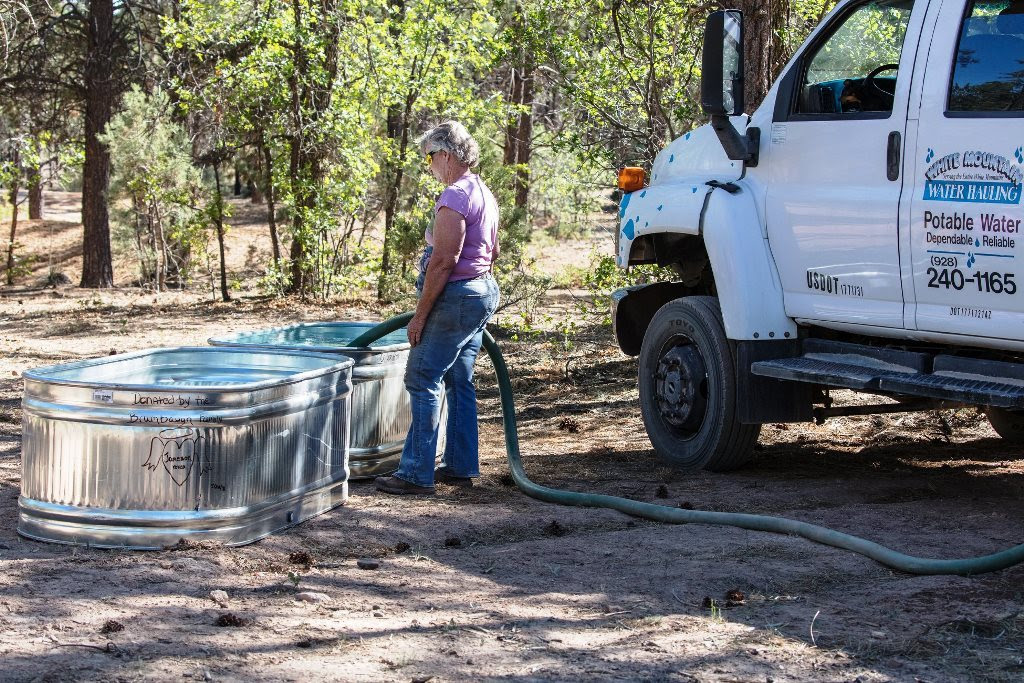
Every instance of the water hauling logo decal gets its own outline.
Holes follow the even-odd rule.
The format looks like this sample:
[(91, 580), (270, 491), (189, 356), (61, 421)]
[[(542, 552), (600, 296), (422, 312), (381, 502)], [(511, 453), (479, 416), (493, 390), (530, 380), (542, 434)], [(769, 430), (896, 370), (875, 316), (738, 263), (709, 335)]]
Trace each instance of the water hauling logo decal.
[[(951, 153), (936, 159), (934, 150), (928, 149), (925, 162), (930, 164), (925, 173), (924, 200), (978, 203), (1019, 204), (1021, 196), (1021, 183), (1024, 176), (1020, 166), (1008, 158), (992, 153), (973, 150)], [(1015, 158), (1019, 161), (1024, 158), (1019, 147), (1015, 152)]]

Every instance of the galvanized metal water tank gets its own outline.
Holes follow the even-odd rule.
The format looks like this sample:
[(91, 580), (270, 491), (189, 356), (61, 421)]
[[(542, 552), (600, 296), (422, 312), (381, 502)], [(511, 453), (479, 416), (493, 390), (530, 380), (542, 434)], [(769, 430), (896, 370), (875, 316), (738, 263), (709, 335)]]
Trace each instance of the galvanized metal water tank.
[(19, 500), (18, 533), (35, 539), (104, 547), (162, 548), (186, 537), (242, 545), (341, 504), (347, 497), (347, 456), (352, 360), (341, 356), (280, 351), (200, 347), (150, 350), (37, 369), (24, 373), (22, 494)]
[[(279, 349), (343, 354), (355, 360), (353, 372), (352, 416), (350, 440), (350, 474), (353, 479), (387, 474), (397, 469), (404, 441), (411, 422), (409, 398), (404, 386), (404, 372), (410, 349), (405, 330), (401, 329), (387, 335), (368, 347), (351, 347), (346, 344), (379, 323), (360, 321), (308, 323), (248, 332), (208, 339), (211, 345), (238, 348)], [(439, 440), (439, 454), (444, 448), (444, 429)], [(442, 405), (441, 422), (443, 426), (447, 413), (446, 406)]]

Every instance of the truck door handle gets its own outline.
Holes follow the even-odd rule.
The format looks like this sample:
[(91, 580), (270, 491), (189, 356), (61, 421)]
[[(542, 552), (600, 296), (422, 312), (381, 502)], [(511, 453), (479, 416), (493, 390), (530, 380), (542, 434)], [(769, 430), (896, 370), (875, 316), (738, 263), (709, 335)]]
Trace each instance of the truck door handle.
[(901, 145), (901, 134), (897, 131), (889, 132), (887, 150), (887, 177), (889, 181), (896, 181), (899, 177), (901, 157), (900, 151)]

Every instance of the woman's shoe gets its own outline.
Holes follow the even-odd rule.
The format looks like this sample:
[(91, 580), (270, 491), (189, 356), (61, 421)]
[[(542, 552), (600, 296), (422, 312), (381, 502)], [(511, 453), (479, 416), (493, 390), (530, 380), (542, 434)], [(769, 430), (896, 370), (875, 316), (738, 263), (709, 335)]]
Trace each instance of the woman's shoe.
[(435, 495), (435, 489), (433, 486), (427, 487), (419, 486), (394, 476), (378, 477), (375, 480), (375, 485), (377, 489), (388, 494), (401, 495)]
[(473, 479), (469, 477), (458, 476), (451, 474), (450, 469), (446, 466), (441, 466), (435, 470), (434, 474), (435, 480), (447, 484), (456, 486), (469, 487), (473, 485)]

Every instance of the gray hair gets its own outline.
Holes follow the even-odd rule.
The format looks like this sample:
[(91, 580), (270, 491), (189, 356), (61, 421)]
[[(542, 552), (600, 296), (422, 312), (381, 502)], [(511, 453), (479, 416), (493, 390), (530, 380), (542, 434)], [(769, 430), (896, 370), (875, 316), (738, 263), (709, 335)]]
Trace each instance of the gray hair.
[(423, 152), (445, 151), (451, 154), (462, 163), (471, 168), (477, 165), (479, 158), (479, 145), (466, 129), (464, 125), (456, 121), (448, 120), (434, 127), (421, 136), (418, 141)]

